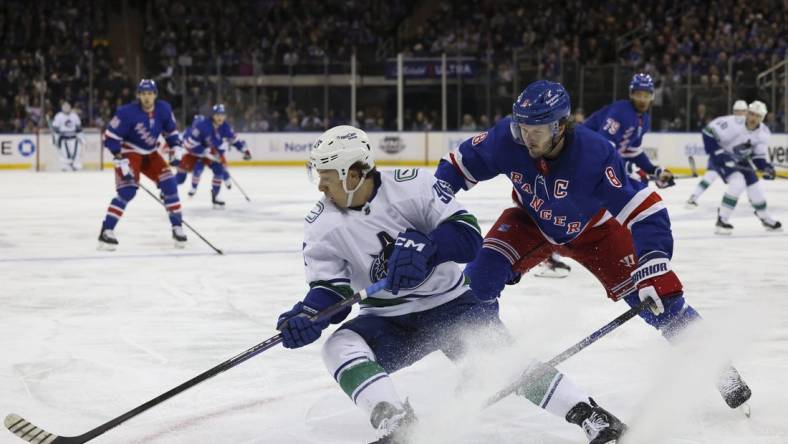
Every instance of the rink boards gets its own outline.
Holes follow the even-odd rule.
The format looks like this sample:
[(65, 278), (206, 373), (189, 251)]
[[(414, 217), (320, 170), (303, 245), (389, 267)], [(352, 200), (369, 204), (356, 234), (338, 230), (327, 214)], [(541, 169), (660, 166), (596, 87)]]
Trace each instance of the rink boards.
[[(464, 141), (480, 134), (479, 132), (368, 132), (378, 164), (392, 166), (398, 165), (409, 166), (436, 165), (441, 157)], [(254, 160), (246, 162), (241, 160), (241, 153), (235, 150), (229, 150), (228, 160), (233, 166), (300, 165), (305, 162), (310, 148), (319, 133), (311, 132), (285, 132), (281, 133), (240, 133), (240, 138), (246, 141)], [(49, 131), (29, 134), (0, 134), (0, 169), (58, 170), (59, 166), (57, 149)], [(689, 155), (694, 158), (698, 170), (702, 172), (706, 167), (707, 159), (699, 133), (647, 133), (643, 141), (643, 148), (654, 163), (670, 168), (678, 173), (690, 173)], [(109, 166), (108, 152), (101, 150), (101, 134), (97, 131), (85, 131), (82, 159), (86, 169), (97, 169), (102, 165)], [(781, 171), (788, 171), (788, 134), (773, 134), (770, 141), (769, 150), (770, 161)]]

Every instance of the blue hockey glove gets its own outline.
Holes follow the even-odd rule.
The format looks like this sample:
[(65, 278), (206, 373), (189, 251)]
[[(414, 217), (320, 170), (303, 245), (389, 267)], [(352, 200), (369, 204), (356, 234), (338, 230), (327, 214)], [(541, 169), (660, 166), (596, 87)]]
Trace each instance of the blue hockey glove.
[(185, 151), (183, 147), (179, 146), (175, 146), (173, 149), (173, 155), (169, 165), (177, 167), (180, 163), (185, 153)]
[(351, 311), (350, 306), (328, 319), (317, 322), (309, 320), (321, 311), (341, 301), (341, 297), (337, 294), (323, 288), (312, 288), (303, 301), (296, 303), (291, 310), (286, 311), (279, 316), (276, 328), (282, 332), (283, 344), (286, 348), (298, 348), (309, 344), (315, 341), (320, 337), (323, 330), (331, 323), (341, 323)]
[(727, 178), (731, 174), (736, 171), (736, 161), (730, 153), (723, 151), (721, 154), (713, 154), (712, 161), (717, 171), (723, 179)]
[(134, 178), (133, 173), (129, 164), (129, 160), (126, 158), (118, 156), (113, 159), (113, 163), (116, 169), (119, 170), (121, 177), (126, 180), (130, 180)]
[(776, 172), (775, 168), (771, 165), (767, 165), (762, 171), (762, 178), (765, 180), (774, 180), (776, 177)]
[(437, 250), (435, 243), (426, 235), (416, 230), (409, 229), (405, 232), (399, 234), (391, 255), (388, 260), (386, 289), (395, 295), (402, 289), (411, 289), (416, 287), (424, 281), (434, 266), (433, 258)]

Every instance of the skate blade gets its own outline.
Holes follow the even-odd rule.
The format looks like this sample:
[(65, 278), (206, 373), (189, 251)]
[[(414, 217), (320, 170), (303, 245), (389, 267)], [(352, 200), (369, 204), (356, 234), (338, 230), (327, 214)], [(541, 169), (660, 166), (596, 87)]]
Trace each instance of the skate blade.
[(99, 241), (97, 246), (97, 250), (100, 251), (115, 251), (118, 245), (114, 244), (110, 244), (100, 241)]
[(729, 229), (717, 227), (715, 230), (715, 234), (720, 235), (731, 235), (732, 233), (732, 229)]
[(767, 227), (766, 230), (768, 232), (782, 232), (783, 230), (783, 228), (782, 227), (776, 228), (771, 228)]
[(545, 270), (537, 270), (534, 275), (535, 277), (550, 278), (565, 278), (569, 275), (569, 271), (564, 269), (558, 270), (543, 269)]
[(748, 403), (745, 402), (740, 406), (736, 409), (738, 410), (744, 414), (747, 418), (751, 418), (751, 409)]
[(685, 209), (692, 210), (696, 209), (698, 208), (698, 204), (694, 203), (696, 204), (685, 203)]
[(181, 249), (185, 248), (186, 244), (186, 241), (179, 241), (175, 240), (174, 243), (174, 247), (178, 249)]
[(223, 210), (225, 209), (225, 205), (221, 205), (213, 204), (213, 209), (216, 210)]

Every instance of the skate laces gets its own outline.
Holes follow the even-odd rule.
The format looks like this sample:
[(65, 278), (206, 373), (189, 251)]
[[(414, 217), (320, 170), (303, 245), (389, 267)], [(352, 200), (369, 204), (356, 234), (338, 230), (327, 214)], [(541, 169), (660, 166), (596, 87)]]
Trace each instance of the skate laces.
[(590, 416), (582, 422), (582, 427), (586, 434), (588, 438), (592, 440), (598, 436), (601, 431), (609, 427), (610, 427), (610, 423), (606, 417), (606, 416), (597, 412), (592, 412)]

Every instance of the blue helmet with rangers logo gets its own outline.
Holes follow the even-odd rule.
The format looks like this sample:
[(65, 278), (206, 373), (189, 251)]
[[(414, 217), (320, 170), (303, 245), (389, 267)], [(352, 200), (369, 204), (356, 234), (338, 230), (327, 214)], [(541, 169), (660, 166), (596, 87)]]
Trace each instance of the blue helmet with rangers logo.
[(139, 83), (137, 87), (136, 92), (138, 93), (146, 91), (151, 91), (158, 95), (158, 90), (155, 81), (151, 79), (142, 79)]
[(222, 104), (217, 104), (212, 107), (212, 115), (221, 114), (226, 114), (225, 106)]
[(633, 76), (629, 86), (629, 90), (630, 94), (635, 91), (645, 91), (649, 93), (654, 93), (654, 82), (652, 78), (649, 74), (643, 73), (638, 73)]
[(570, 116), (571, 106), (569, 94), (560, 83), (543, 80), (538, 80), (527, 86), (514, 102), (512, 110), (512, 120), (518, 124), (537, 125), (555, 123)]

